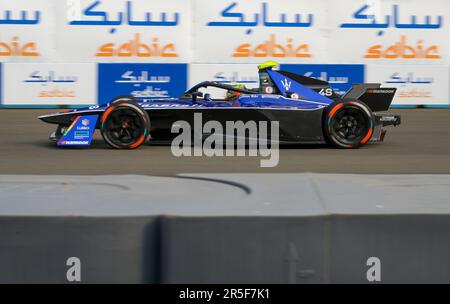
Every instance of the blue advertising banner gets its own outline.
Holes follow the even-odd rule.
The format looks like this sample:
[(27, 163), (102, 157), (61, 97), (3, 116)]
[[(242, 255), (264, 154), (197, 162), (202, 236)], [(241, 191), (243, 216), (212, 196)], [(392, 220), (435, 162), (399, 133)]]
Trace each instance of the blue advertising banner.
[(337, 93), (342, 94), (348, 91), (354, 83), (364, 83), (364, 65), (355, 65), (351, 64), (347, 65), (319, 64), (283, 64), (280, 66), (280, 70), (284, 70), (329, 82), (330, 85)]
[(105, 104), (120, 96), (133, 96), (141, 100), (148, 100), (175, 97), (179, 97), (187, 89), (187, 64), (148, 64), (144, 63), (128, 64), (99, 64), (99, 91), (98, 100), (99, 104)]

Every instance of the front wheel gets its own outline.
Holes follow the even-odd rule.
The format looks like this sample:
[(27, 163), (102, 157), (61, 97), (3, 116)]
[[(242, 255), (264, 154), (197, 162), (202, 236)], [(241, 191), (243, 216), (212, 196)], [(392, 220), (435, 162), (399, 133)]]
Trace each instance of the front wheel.
[(324, 120), (324, 131), (327, 142), (336, 147), (341, 148), (358, 148), (366, 144), (371, 138), (373, 134), (374, 122), (374, 117), (372, 112), (368, 106), (359, 101), (345, 101), (331, 104), (325, 113)]
[(106, 143), (112, 147), (118, 149), (135, 149), (142, 145), (149, 135), (150, 121), (147, 113), (136, 102), (124, 100), (121, 102), (115, 102), (108, 107), (101, 118), (101, 133)]

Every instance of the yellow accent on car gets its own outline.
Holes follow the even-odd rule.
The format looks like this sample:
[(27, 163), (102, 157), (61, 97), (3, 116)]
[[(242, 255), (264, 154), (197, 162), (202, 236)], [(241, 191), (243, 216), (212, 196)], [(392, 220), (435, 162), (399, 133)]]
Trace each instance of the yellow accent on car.
[(261, 70), (267, 69), (270, 68), (278, 67), (279, 64), (276, 62), (272, 61), (268, 61), (258, 66), (258, 69)]

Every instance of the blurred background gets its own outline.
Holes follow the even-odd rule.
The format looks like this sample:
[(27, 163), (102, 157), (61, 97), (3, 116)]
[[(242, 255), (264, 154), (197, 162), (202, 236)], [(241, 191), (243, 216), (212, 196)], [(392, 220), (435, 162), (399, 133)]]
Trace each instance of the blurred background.
[(85, 105), (106, 103), (119, 95), (131, 95), (143, 99), (177, 97), (189, 87), (198, 82), (208, 80), (254, 87), (258, 86), (256, 65), (269, 60), (277, 61), (283, 69), (328, 81), (337, 91), (344, 92), (350, 88), (352, 83), (381, 82), (384, 87), (398, 87), (394, 105), (398, 107), (450, 107), (449, 72), (450, 29), (448, 22), (450, 15), (450, 0), (423, 1), (419, 0), (294, 0), (234, 0), (132, 0), (69, 0), (65, 1), (49, 0), (0, 0), (0, 107), (79, 107)]
[[(450, 225), (450, 112), (449, 108), (450, 0), (37, 0), (0, 0), (0, 184), (0, 283), (67, 283), (68, 258), (75, 257), (82, 261), (82, 283), (324, 283), (367, 282), (368, 258), (377, 257), (382, 261), (382, 283), (450, 283), (449, 237)], [(395, 109), (392, 114), (402, 114), (402, 126), (389, 129), (385, 142), (356, 150), (333, 149), (324, 145), (282, 147), (278, 167), (260, 168), (260, 157), (174, 157), (170, 147), (153, 143), (132, 151), (109, 149), (97, 131), (91, 148), (60, 149), (47, 139), (56, 127), (37, 120), (38, 116), (54, 112), (53, 108), (73, 108), (106, 103), (119, 96), (130, 95), (143, 99), (179, 97), (188, 87), (205, 80), (258, 87), (258, 65), (267, 61), (277, 61), (282, 69), (327, 81), (342, 94), (355, 83), (370, 82), (398, 88), (393, 107), (428, 107), (440, 109)]]

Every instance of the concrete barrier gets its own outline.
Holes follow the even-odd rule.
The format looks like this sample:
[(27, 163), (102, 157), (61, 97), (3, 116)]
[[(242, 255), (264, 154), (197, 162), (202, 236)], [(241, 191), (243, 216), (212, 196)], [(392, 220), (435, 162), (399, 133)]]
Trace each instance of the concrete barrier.
[(450, 282), (450, 262), (447, 258), (450, 252), (450, 175), (341, 175), (311, 174), (203, 174), (181, 176), (177, 178), (140, 176), (22, 176), (0, 175), (0, 283), (65, 283), (68, 257), (78, 257), (81, 261), (82, 283), (330, 283), (367, 282), (367, 258), (376, 257), (381, 260), (381, 278), (384, 283), (413, 282)]

